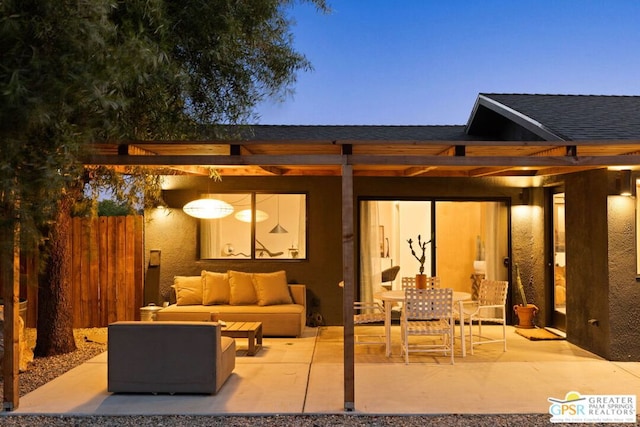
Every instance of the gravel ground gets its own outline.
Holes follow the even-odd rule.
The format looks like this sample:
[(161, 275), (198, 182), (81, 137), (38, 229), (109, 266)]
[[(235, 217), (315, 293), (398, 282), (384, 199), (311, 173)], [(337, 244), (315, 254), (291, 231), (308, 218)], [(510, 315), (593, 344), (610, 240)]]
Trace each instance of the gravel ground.
[[(201, 426), (222, 427), (252, 427), (273, 426), (296, 427), (345, 426), (353, 427), (368, 426), (374, 427), (389, 426), (411, 427), (444, 426), (461, 427), (465, 426), (490, 427), (515, 426), (522, 427), (551, 425), (548, 415), (537, 414), (535, 415), (436, 415), (414, 416), (372, 416), (350, 415), (319, 415), (249, 416), (245, 417), (225, 416), (133, 416), (114, 417), (84, 416), (7, 416), (2, 419), (2, 426), (111, 426), (115, 427), (136, 426), (182, 426), (197, 427)], [(576, 426), (576, 424), (552, 424), (556, 426)]]
[[(106, 336), (107, 332), (106, 328), (83, 328), (74, 330), (74, 335), (76, 342), (77, 350), (71, 353), (63, 355), (40, 358), (35, 358), (29, 365), (27, 370), (19, 374), (19, 395), (22, 396), (36, 389), (73, 368), (98, 355), (106, 350)], [(32, 328), (27, 328), (26, 333), (27, 341), (31, 344), (31, 348), (35, 347), (36, 331)], [(0, 378), (0, 396), (4, 397), (4, 383), (2, 378)], [(84, 337), (92, 337), (95, 341), (88, 340)]]
[[(436, 426), (476, 426), (480, 427), (525, 426), (574, 426), (578, 424), (551, 424), (549, 414), (451, 415), (408, 415), (378, 416), (351, 414), (323, 415), (276, 415), (254, 416), (193, 416), (185, 415), (163, 416), (89, 416), (67, 415), (15, 415), (5, 412), (0, 412), (0, 426), (111, 426), (116, 427), (139, 426), (153, 426), (166, 427), (171, 426), (252, 427), (273, 426), (296, 427), (346, 426), (353, 427), (368, 426), (375, 427), (390, 426), (413, 427)], [(88, 328), (73, 330), (78, 348), (75, 352), (64, 355), (35, 359), (29, 366), (28, 370), (20, 374), (20, 396), (23, 396), (71, 369), (81, 364), (106, 350), (106, 328)], [(35, 330), (27, 329), (27, 339), (35, 344)], [(3, 392), (3, 383), (0, 378), (0, 397)], [(616, 424), (590, 424), (610, 427)]]

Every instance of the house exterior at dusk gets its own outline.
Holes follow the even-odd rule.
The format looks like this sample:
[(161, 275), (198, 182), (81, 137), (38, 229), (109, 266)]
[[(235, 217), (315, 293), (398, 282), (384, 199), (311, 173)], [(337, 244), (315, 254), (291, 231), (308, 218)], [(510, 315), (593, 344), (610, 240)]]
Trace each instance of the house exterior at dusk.
[[(565, 330), (569, 341), (610, 360), (640, 360), (640, 335), (632, 327), (640, 317), (636, 233), (636, 197), (621, 196), (621, 187), (630, 186), (635, 195), (635, 169), (640, 159), (640, 119), (637, 115), (640, 97), (552, 95), (479, 94), (466, 126), (247, 126), (237, 139), (165, 144), (148, 143), (121, 145), (118, 156), (97, 152), (92, 163), (166, 165), (189, 172), (165, 177), (165, 197), (169, 210), (148, 213), (144, 251), (159, 250), (162, 254), (162, 265), (156, 279), (147, 282), (147, 297), (158, 303), (168, 299), (173, 276), (197, 274), (202, 270), (286, 271), (289, 281), (307, 284), (310, 310), (321, 315), (327, 325), (343, 324), (343, 292), (336, 284), (353, 273), (352, 287), (356, 299), (362, 296), (358, 288), (362, 271), (363, 240), (359, 238), (362, 206), (366, 202), (424, 202), (433, 215), (428, 225), (434, 238), (429, 260), (431, 274), (452, 278), (447, 286), (463, 289), (471, 287), (474, 239), (479, 232), (466, 233), (463, 241), (454, 235), (474, 219), (454, 217), (457, 205), (490, 203), (496, 213), (480, 222), (484, 240), (496, 235), (506, 236), (493, 244), (490, 273), (511, 282), (508, 306), (521, 303), (515, 285), (515, 263), (519, 266), (528, 301), (538, 306), (537, 324)], [(262, 257), (256, 252), (247, 258), (223, 257), (204, 259), (200, 256), (200, 221), (183, 213), (181, 207), (200, 193), (241, 194), (259, 198), (261, 194), (304, 194), (305, 256), (296, 259)], [(198, 176), (193, 165), (217, 167), (224, 179), (213, 184), (207, 176)], [(404, 241), (392, 242), (381, 257), (396, 252), (396, 262), (409, 251)], [(354, 229), (353, 253), (345, 254), (343, 234), (345, 225)], [(143, 148), (147, 155), (133, 155), (133, 145)], [(382, 259), (381, 268), (395, 261)], [(418, 272), (402, 270), (400, 276)]]
[[(145, 211), (143, 238), (144, 283), (139, 283), (145, 304), (172, 301), (173, 276), (197, 276), (203, 271), (285, 272), (289, 283), (305, 284), (309, 323), (344, 326), (345, 408), (353, 403), (353, 300), (369, 300), (382, 285), (379, 272), (391, 266), (401, 266), (398, 280), (383, 285), (398, 289), (400, 277), (411, 277), (419, 271), (406, 241), (420, 235), (427, 243), (425, 273), (441, 277), (442, 286), (472, 293), (479, 278), (508, 281), (507, 313), (510, 325), (517, 322), (512, 306), (522, 303), (521, 293), (516, 287), (518, 270), (527, 302), (539, 307), (535, 325), (563, 330), (569, 342), (611, 361), (640, 361), (640, 335), (636, 327), (640, 318), (640, 271), (636, 189), (640, 154), (640, 96), (616, 96), (479, 94), (465, 126), (282, 126), (260, 125), (235, 127), (222, 138), (205, 135), (197, 141), (142, 141), (95, 144), (85, 164), (114, 166), (139, 165), (154, 168), (164, 177), (163, 196), (167, 206)], [(211, 220), (197, 219), (183, 209), (188, 202), (203, 198), (221, 200), (228, 206), (227, 216)], [(221, 173), (221, 182), (210, 179), (211, 167)]]

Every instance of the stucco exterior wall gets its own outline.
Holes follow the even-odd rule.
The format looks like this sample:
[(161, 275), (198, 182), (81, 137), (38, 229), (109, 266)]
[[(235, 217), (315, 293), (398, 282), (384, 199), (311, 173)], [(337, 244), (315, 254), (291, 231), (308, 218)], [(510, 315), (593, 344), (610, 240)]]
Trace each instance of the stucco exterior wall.
[(512, 235), (512, 275), (513, 279), (510, 285), (514, 296), (513, 305), (522, 303), (516, 285), (516, 279), (515, 264), (517, 263), (520, 271), (520, 275), (527, 299), (527, 303), (536, 305), (539, 309), (535, 322), (537, 326), (545, 326), (546, 311), (545, 296), (545, 254), (543, 193), (541, 189), (531, 189), (531, 202), (527, 205), (516, 205), (512, 207), (511, 231)]
[[(321, 312), (327, 324), (336, 325), (342, 324), (342, 290), (337, 284), (342, 278), (341, 177), (225, 177), (221, 182), (215, 183), (215, 189), (207, 188), (207, 179), (172, 177), (166, 199), (171, 208), (168, 214), (160, 211), (148, 212), (145, 241), (145, 253), (148, 258), (150, 250), (160, 250), (162, 255), (159, 272), (160, 294), (166, 297), (175, 275), (199, 275), (202, 269), (213, 271), (224, 271), (231, 269), (246, 271), (272, 271), (283, 269), (287, 271), (288, 280), (308, 285), (308, 297), (312, 310)], [(308, 234), (308, 256), (306, 260), (201, 260), (197, 259), (198, 221), (182, 213), (181, 206), (198, 192), (190, 190), (196, 186), (202, 191), (229, 192), (255, 191), (266, 192), (299, 192), (308, 194), (307, 230)], [(356, 177), (354, 181), (354, 197), (356, 201), (362, 197), (399, 198), (495, 199), (504, 200), (517, 199), (521, 190), (506, 185), (504, 180), (488, 178), (483, 179), (419, 178), (372, 178)], [(529, 235), (522, 238), (516, 236), (517, 242), (533, 239), (524, 225), (520, 232)], [(518, 252), (528, 256), (529, 249), (524, 247)], [(532, 291), (532, 298), (536, 298), (537, 291)], [(543, 283), (536, 279), (533, 283)]]
[[(636, 331), (640, 317), (640, 286), (635, 277), (635, 199), (612, 195), (610, 173), (602, 170), (565, 175), (567, 271), (567, 334), (570, 342), (611, 360), (640, 360), (640, 335)], [(327, 325), (342, 325), (342, 289), (336, 285), (342, 279), (341, 232), (341, 177), (256, 177), (226, 178), (215, 184), (215, 191), (228, 192), (256, 191), (271, 192), (299, 192), (308, 194), (308, 258), (304, 260), (201, 260), (197, 259), (198, 221), (182, 213), (181, 206), (194, 195), (185, 189), (201, 186), (206, 192), (207, 180), (174, 176), (167, 198), (172, 209), (146, 213), (145, 253), (148, 258), (150, 250), (160, 250), (162, 255), (158, 274), (161, 294), (166, 297), (175, 275), (198, 275), (202, 269), (221, 271), (232, 269), (247, 271), (267, 271), (286, 270), (289, 280), (307, 284), (310, 309), (321, 313)], [(521, 190), (499, 179), (405, 178), (373, 178), (357, 177), (354, 181), (354, 203), (363, 198), (420, 199), (434, 198), (451, 200), (488, 199), (511, 201), (511, 285), (509, 306), (519, 302), (515, 286), (514, 263), (518, 262), (528, 301), (540, 307), (536, 322), (543, 327), (548, 316), (547, 297), (545, 290), (545, 235), (544, 189), (538, 188), (530, 189), (528, 206), (519, 206)]]
[(608, 246), (609, 296), (608, 300), (609, 322), (609, 339), (608, 350), (605, 356), (609, 360), (630, 361), (640, 361), (640, 334), (638, 330), (640, 319), (640, 285), (636, 280), (636, 261), (635, 198), (614, 195), (608, 197)]
[(160, 293), (166, 300), (175, 275), (199, 275), (203, 269), (222, 272), (230, 269), (253, 272), (267, 272), (286, 270), (288, 281), (307, 285), (307, 301), (310, 308), (323, 314), (329, 323), (341, 324), (342, 292), (338, 285), (342, 272), (341, 252), (335, 248), (341, 248), (340, 177), (330, 177), (226, 178), (216, 183), (213, 191), (226, 192), (262, 191), (271, 192), (297, 192), (308, 194), (307, 230), (308, 238), (307, 259), (297, 260), (256, 259), (200, 260), (197, 254), (197, 244), (199, 239), (198, 220), (183, 213), (181, 206), (193, 196), (193, 192), (184, 190), (198, 187), (205, 192), (210, 191), (206, 179), (172, 177), (166, 199), (171, 208), (168, 216), (159, 209), (147, 214), (152, 220), (147, 222), (145, 240), (145, 253), (148, 258), (150, 250), (162, 250), (159, 279)]
[[(566, 273), (567, 293), (567, 336), (569, 341), (597, 354), (607, 358), (610, 326), (608, 304), (609, 292), (608, 273), (607, 204), (607, 171), (582, 172), (566, 176), (565, 208), (567, 265)], [(598, 326), (592, 325), (591, 319), (598, 320)]]

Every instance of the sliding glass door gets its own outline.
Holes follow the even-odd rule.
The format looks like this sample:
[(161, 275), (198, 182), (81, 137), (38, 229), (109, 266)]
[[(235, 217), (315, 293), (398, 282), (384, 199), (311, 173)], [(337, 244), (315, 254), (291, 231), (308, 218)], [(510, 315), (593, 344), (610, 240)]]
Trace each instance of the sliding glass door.
[[(471, 293), (482, 278), (497, 280), (508, 280), (508, 270), (503, 260), (509, 256), (508, 233), (508, 211), (506, 202), (496, 201), (441, 201), (371, 200), (360, 202), (360, 235), (359, 298), (364, 301), (372, 299), (375, 292), (382, 289), (382, 285), (396, 289), (401, 289), (401, 278), (415, 276), (419, 271), (419, 263), (410, 251), (408, 240), (412, 239), (415, 251), (419, 235), (422, 242), (426, 242), (424, 274), (440, 276), (442, 286)], [(381, 284), (380, 271), (395, 265), (401, 266), (395, 282)]]

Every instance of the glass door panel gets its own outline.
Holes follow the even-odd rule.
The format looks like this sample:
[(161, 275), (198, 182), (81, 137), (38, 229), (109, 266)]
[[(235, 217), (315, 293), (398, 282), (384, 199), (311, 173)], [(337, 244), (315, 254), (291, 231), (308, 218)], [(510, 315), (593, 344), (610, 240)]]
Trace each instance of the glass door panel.
[(553, 324), (557, 329), (565, 330), (566, 320), (566, 301), (567, 297), (566, 274), (566, 256), (565, 233), (565, 197), (564, 193), (555, 193), (552, 200), (553, 212), (553, 263), (554, 267), (553, 282), (553, 305), (554, 309), (553, 318)]
[(508, 255), (508, 226), (507, 205), (501, 202), (469, 201), (437, 201), (436, 206), (436, 271), (443, 287), (450, 287), (458, 291), (469, 292), (475, 296), (481, 278), (493, 280), (508, 280), (508, 271), (503, 262)]

